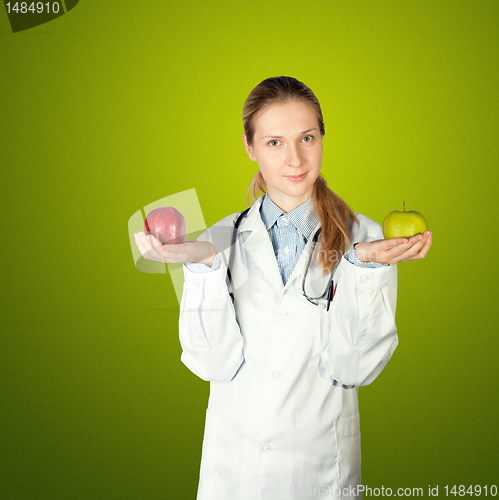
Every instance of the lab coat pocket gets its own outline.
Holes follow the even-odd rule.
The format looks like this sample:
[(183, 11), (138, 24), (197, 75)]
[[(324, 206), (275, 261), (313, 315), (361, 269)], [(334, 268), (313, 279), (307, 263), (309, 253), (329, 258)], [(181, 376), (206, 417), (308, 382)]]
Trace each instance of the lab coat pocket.
[(335, 427), (339, 461), (339, 471), (342, 488), (349, 486), (355, 487), (361, 484), (361, 455), (360, 432), (360, 426), (359, 415), (339, 420), (335, 422)]
[(217, 454), (218, 436), (220, 421), (220, 415), (208, 409), (207, 409), (204, 435), (202, 449), (202, 455), (198, 493), (197, 498), (200, 500), (213, 500), (216, 486), (215, 462)]

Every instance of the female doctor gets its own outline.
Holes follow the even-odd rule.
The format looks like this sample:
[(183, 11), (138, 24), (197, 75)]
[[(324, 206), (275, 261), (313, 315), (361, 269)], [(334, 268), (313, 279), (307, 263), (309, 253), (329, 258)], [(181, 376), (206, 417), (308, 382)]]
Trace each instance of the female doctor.
[[(395, 321), (397, 275), (396, 264), (425, 257), (432, 243), (431, 233), (384, 241), (380, 225), (363, 215), (353, 213), (344, 201), (331, 191), (320, 174), (325, 130), (319, 101), (309, 88), (292, 77), (276, 77), (263, 80), (249, 95), (243, 108), (243, 141), (249, 157), (260, 166), (250, 185), (251, 207), (234, 232), (234, 224), (240, 213), (233, 214), (218, 222), (198, 238), (176, 245), (162, 245), (153, 237), (138, 232), (134, 237), (144, 257), (163, 262), (184, 262), (185, 278), (179, 324), (183, 363), (199, 377), (210, 382), (210, 394), (206, 417), (197, 500), (278, 500), (296, 497), (327, 496), (334, 498), (362, 497), (358, 387), (372, 382), (388, 362), (398, 343)], [(258, 189), (265, 194), (257, 199)]]

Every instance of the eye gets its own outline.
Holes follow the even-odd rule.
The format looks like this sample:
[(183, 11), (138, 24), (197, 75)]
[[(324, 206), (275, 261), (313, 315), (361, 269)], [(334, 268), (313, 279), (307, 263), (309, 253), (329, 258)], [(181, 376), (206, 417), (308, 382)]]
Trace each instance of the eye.
[(275, 143), (279, 143), (279, 141), (277, 140), (270, 140), (268, 144), (272, 146), (278, 145), (276, 144), (272, 144)]
[[(307, 135), (309, 136), (306, 136), (302, 139), (304, 139), (304, 142), (312, 142), (310, 141), (314, 138), (313, 137), (312, 135)], [(306, 140), (307, 139), (309, 140)]]

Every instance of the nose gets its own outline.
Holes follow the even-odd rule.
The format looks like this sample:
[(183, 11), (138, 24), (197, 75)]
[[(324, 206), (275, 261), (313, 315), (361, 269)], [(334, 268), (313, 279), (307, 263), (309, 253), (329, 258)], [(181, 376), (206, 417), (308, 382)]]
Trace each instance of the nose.
[(295, 145), (291, 144), (286, 147), (285, 154), (285, 165), (291, 167), (296, 168), (300, 167), (302, 163), (302, 159), (300, 153), (298, 149)]

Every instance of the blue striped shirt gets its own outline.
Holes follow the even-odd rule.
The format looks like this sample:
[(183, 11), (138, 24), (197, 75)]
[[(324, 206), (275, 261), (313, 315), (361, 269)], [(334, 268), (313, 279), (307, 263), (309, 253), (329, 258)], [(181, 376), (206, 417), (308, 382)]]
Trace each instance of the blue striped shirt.
[(261, 217), (266, 227), (271, 240), (281, 276), (284, 284), (286, 284), (314, 228), (319, 224), (320, 220), (313, 206), (311, 197), (305, 202), (291, 211), (287, 213), (282, 210), (272, 201), (268, 195), (265, 195), (260, 211)]
[[(287, 213), (282, 210), (265, 194), (264, 199), (260, 207), (260, 214), (270, 237), (283, 283), (286, 284), (313, 230), (320, 221), (312, 202), (312, 196), (304, 203)], [(219, 269), (220, 265), (220, 257), (218, 253), (211, 268), (203, 264), (191, 263), (185, 264), (190, 271), (197, 272), (207, 272)], [(346, 257), (348, 261), (357, 266), (371, 268), (385, 266), (381, 264), (368, 262), (361, 262), (353, 249)]]

